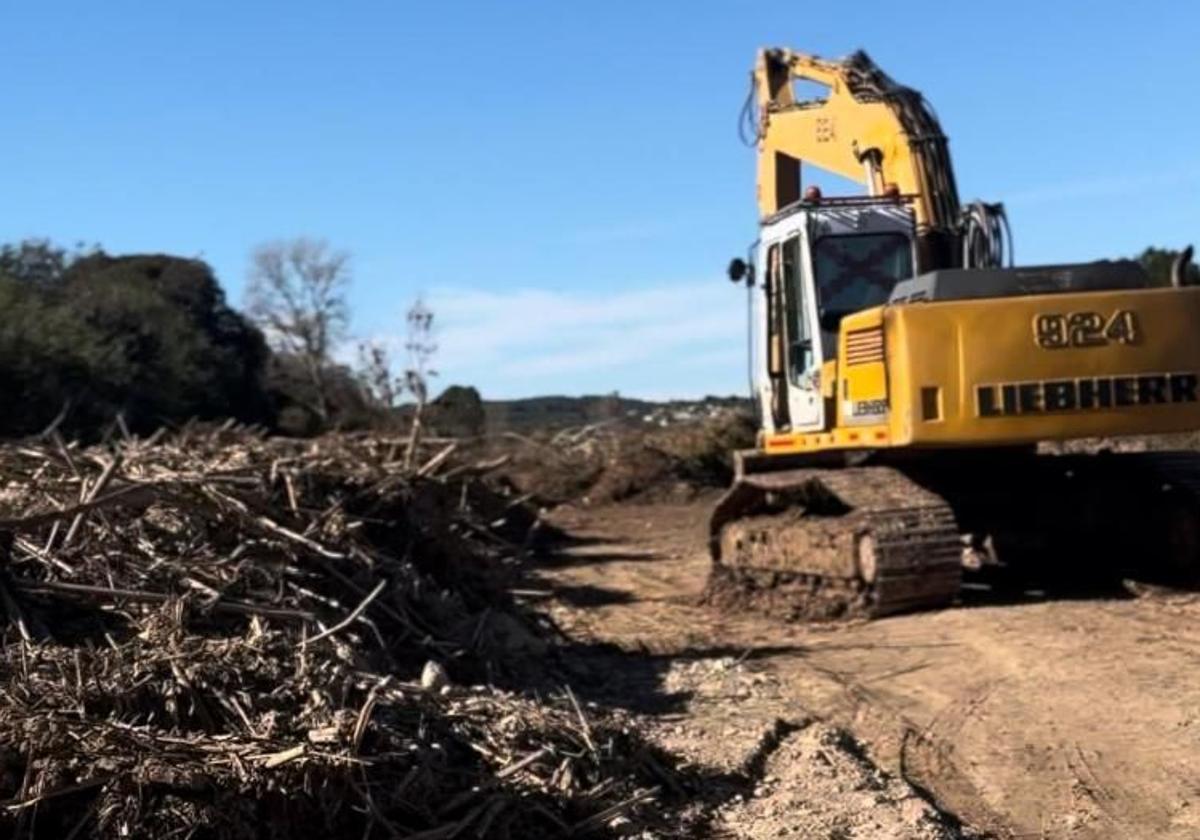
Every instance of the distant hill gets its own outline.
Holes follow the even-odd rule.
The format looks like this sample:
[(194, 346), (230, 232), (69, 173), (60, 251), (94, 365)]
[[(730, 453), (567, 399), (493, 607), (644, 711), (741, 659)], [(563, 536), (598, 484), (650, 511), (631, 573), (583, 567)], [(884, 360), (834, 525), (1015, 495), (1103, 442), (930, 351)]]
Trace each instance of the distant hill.
[(700, 400), (657, 402), (627, 398), (613, 394), (575, 397), (563, 396), (548, 396), (509, 400), (484, 400), (484, 407), (487, 427), (490, 432), (505, 431), (525, 432), (541, 429), (565, 428), (615, 420), (663, 425), (699, 418), (724, 410), (749, 407), (749, 401), (741, 397), (706, 397)]

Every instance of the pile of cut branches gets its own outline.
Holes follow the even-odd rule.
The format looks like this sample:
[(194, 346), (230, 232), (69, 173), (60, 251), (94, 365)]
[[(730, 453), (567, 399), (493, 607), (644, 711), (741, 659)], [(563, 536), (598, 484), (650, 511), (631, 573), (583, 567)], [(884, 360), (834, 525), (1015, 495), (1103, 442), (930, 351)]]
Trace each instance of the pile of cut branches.
[(338, 434), (310, 441), (267, 439), (240, 429), (190, 427), (174, 434), (84, 449), (57, 439), (0, 447), (0, 833), (13, 837), (420, 838), (574, 836), (646, 825), (657, 788), (676, 784), (665, 762), (640, 739), (628, 718), (582, 706), (566, 688), (537, 701), (503, 689), (535, 681), (555, 641), (552, 632), (508, 594), (516, 569), (537, 531), (536, 515), (484, 478), (498, 463), (463, 461), (452, 442), (429, 441), (411, 469), (401, 467), (402, 442)]

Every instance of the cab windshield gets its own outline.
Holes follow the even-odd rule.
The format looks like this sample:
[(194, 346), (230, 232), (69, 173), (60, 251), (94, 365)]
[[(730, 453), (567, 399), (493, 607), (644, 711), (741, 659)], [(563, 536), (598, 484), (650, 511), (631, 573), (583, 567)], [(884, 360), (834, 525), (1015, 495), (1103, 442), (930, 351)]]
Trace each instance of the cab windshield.
[(822, 330), (835, 331), (845, 315), (885, 303), (897, 282), (911, 277), (913, 272), (911, 243), (908, 237), (900, 233), (865, 234), (828, 236), (817, 239), (812, 249), (819, 317)]

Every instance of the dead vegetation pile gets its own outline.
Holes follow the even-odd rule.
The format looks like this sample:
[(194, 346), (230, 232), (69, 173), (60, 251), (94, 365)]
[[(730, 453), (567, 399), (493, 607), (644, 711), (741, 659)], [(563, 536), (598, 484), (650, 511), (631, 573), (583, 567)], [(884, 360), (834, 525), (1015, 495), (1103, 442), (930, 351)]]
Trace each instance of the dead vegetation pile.
[(664, 819), (653, 800), (659, 783), (673, 784), (663, 761), (641, 740), (627, 718), (583, 706), (565, 689), (536, 701), (492, 686), (529, 684), (541, 670), (554, 638), (536, 617), (519, 609), (506, 590), (537, 529), (527, 507), (480, 478), (498, 463), (463, 461), (451, 446), (422, 453), (412, 469), (403, 468), (398, 442), (337, 435), (310, 441), (268, 440), (235, 429), (190, 429), (161, 440), (83, 449), (57, 441), (0, 448), (0, 550), (0, 835), (16, 837), (419, 838), (582, 836)]
[(657, 427), (616, 421), (571, 428), (536, 436), (506, 435), (499, 445), (511, 455), (504, 471), (514, 486), (546, 506), (578, 501), (589, 505), (632, 500), (686, 500), (707, 489), (725, 488), (732, 477), (733, 451), (754, 446), (755, 424), (747, 412), (731, 409), (711, 417)]

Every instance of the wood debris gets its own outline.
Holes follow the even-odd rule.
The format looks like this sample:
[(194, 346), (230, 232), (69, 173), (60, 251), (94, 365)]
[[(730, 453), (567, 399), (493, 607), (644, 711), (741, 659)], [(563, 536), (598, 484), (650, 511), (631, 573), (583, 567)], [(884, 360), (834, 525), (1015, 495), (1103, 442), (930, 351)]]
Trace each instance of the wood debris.
[[(600, 835), (655, 820), (655, 796), (663, 771), (628, 719), (583, 705), (565, 689), (533, 696), (512, 690), (543, 676), (553, 640), (535, 614), (520, 609), (509, 592), (538, 518), (521, 499), (484, 480), (494, 465), (466, 461), (453, 442), (428, 442), (407, 470), (393, 461), (396, 441), (359, 435), (332, 435), (313, 440), (269, 439), (247, 430), (191, 426), (146, 442), (131, 438), (91, 448), (54, 441), (0, 447), (0, 606), (0, 835), (8, 837), (203, 837), (207, 838), (530, 837)], [(446, 672), (437, 692), (421, 690), (421, 671), (431, 661)]]

